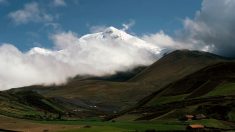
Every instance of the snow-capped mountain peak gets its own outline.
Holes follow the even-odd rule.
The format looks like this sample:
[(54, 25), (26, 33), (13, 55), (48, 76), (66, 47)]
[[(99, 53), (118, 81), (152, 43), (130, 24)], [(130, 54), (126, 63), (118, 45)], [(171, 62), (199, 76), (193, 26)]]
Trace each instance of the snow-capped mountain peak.
[(121, 39), (123, 40), (131, 38), (132, 36), (128, 34), (123, 31), (111, 26), (112, 27), (109, 27), (105, 29), (101, 32), (90, 34), (85, 35), (80, 38), (81, 42), (82, 41), (93, 39), (110, 39), (114, 40), (117, 39)]
[(141, 39), (136, 36), (131, 35), (122, 30), (120, 30), (112, 26), (107, 28), (101, 32), (90, 34), (85, 35), (80, 38), (79, 41), (82, 42), (87, 42), (91, 40), (103, 41), (107, 40), (116, 41), (122, 42), (126, 44), (130, 44), (130, 45), (145, 49), (149, 51), (154, 53), (155, 54), (159, 54), (161, 50), (158, 46), (152, 44), (145, 41)]
[[(112, 26), (107, 28), (101, 32), (90, 34), (85, 35), (79, 38), (78, 39), (77, 44), (90, 44), (90, 42), (100, 42), (109, 43), (116, 42), (116, 44), (124, 44), (135, 47), (138, 49), (142, 49), (149, 52), (154, 54), (159, 55), (162, 49), (155, 45), (147, 42), (143, 40), (136, 36), (131, 35), (122, 30), (120, 30)], [(61, 50), (52, 52), (53, 51), (49, 50), (43, 48), (35, 47), (36, 48), (32, 48), (28, 53), (30, 55), (36, 54), (51, 55), (55, 53), (56, 52), (61, 52), (61, 53), (65, 52), (66, 49)]]
[(114, 39), (122, 39), (123, 40), (130, 39), (132, 36), (123, 31), (111, 26), (112, 27), (108, 27), (108, 28), (103, 31), (105, 32), (102, 32), (102, 35), (107, 38), (108, 37)]

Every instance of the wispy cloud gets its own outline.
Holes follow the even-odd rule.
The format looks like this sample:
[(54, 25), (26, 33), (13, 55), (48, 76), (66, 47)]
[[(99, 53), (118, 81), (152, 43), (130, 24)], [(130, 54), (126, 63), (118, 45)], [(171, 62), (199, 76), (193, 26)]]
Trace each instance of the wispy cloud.
[(40, 22), (52, 22), (53, 20), (53, 16), (45, 12), (44, 10), (40, 9), (39, 4), (36, 2), (31, 2), (33, 3), (29, 3), (25, 4), (23, 8), (19, 10), (9, 13), (8, 16), (14, 23), (19, 24), (25, 24), (31, 22), (39, 23)]
[(0, 6), (3, 5), (1, 6), (8, 5), (10, 4), (10, 1), (8, 0), (0, 0)]
[(188, 48), (190, 47), (185, 47), (183, 43), (182, 42), (178, 42), (175, 40), (170, 36), (164, 33), (164, 31), (160, 31), (154, 34), (143, 35), (141, 38), (147, 42), (151, 43), (160, 47), (164, 49), (177, 49)]
[(135, 21), (133, 20), (129, 20), (129, 22), (125, 23), (122, 24), (123, 27), (122, 30), (125, 31), (129, 29), (133, 26), (135, 25)]
[[(107, 28), (109, 27), (105, 25), (92, 25), (94, 26), (87, 25), (89, 28), (90, 32), (95, 33), (103, 31)], [(128, 30), (135, 25), (135, 21), (132, 19), (127, 22), (122, 24), (122, 29), (120, 30), (124, 31), (127, 31)]]
[(66, 6), (67, 5), (65, 1), (66, 0), (53, 0), (53, 5), (57, 7), (62, 6)]
[(6, 3), (8, 1), (6, 0), (0, 0), (0, 4)]

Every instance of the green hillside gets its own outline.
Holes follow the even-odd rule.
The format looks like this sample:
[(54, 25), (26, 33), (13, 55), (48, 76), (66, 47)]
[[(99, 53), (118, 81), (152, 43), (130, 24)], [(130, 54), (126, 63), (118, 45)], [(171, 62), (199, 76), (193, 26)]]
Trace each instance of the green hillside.
[[(84, 120), (98, 123), (102, 120), (115, 120), (122, 125), (112, 125), (104, 123), (105, 128), (103, 128), (96, 124), (94, 128), (100, 129), (107, 129), (117, 128), (117, 131), (126, 130), (132, 130), (125, 128), (125, 124), (136, 127), (136, 122), (148, 123), (139, 130), (144, 130), (153, 123), (159, 123), (161, 121), (172, 122), (176, 123), (177, 130), (182, 130), (186, 125), (195, 122), (181, 122), (180, 118), (186, 114), (204, 114), (208, 118), (200, 122), (213, 128), (219, 124), (224, 130), (233, 127), (235, 108), (235, 61), (209, 53), (196, 51), (183, 50), (179, 50), (168, 54), (147, 68), (143, 67), (137, 68), (131, 71), (124, 72), (120, 72), (115, 75), (103, 77), (83, 77), (79, 76), (72, 78), (65, 84), (58, 86), (53, 85), (49, 86), (31, 86), (12, 89), (0, 92), (0, 109), (1, 115), (18, 118), (43, 121), (47, 120), (52, 121)], [(167, 124), (163, 123), (164, 127), (160, 130), (166, 130)]]

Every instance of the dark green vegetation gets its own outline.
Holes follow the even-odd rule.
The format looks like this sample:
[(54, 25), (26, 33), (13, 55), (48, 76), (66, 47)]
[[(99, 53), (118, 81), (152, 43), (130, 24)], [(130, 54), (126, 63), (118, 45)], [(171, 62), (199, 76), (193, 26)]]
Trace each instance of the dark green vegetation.
[[(8, 90), (0, 92), (0, 111), (2, 115), (43, 121), (48, 120), (46, 123), (55, 123), (87, 125), (92, 126), (91, 128), (83, 128), (80, 130), (89, 131), (95, 130), (105, 131), (114, 130), (118, 131), (135, 130), (139, 130), (143, 131), (148, 129), (165, 130), (184, 130), (187, 124), (199, 123), (211, 128), (227, 129), (231, 129), (235, 127), (235, 61), (205, 52), (183, 50), (181, 51), (175, 51), (166, 55), (149, 67), (145, 68), (143, 67), (137, 68), (131, 71), (117, 73), (116, 75), (103, 77), (77, 77), (69, 79), (68, 83), (60, 86), (32, 86)], [(178, 120), (186, 114), (202, 114), (206, 115), (207, 119), (186, 122)]]

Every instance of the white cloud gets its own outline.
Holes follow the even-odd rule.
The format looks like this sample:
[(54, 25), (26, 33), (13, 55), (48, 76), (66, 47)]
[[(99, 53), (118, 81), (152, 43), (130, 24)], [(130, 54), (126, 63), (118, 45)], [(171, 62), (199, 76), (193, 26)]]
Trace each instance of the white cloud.
[(3, 44), (0, 48), (0, 90), (8, 89), (10, 88), (30, 85), (37, 84), (53, 84), (51, 83), (59, 84), (64, 83), (68, 77), (72, 77), (78, 74), (81, 75), (91, 75), (100, 76), (109, 74), (113, 74), (119, 71), (127, 70), (140, 65), (149, 65), (153, 63), (156, 59), (153, 52), (146, 49), (135, 44), (138, 41), (143, 42), (141, 40), (137, 40), (131, 37), (127, 41), (123, 41), (123, 38), (117, 39), (115, 35), (108, 36), (109, 31), (103, 33), (106, 35), (104, 39), (97, 39), (96, 37), (80, 38), (76, 33), (70, 32), (62, 32), (51, 36), (55, 46), (54, 50), (41, 48), (36, 47), (25, 53), (21, 52), (17, 48), (10, 44)]
[[(88, 25), (89, 28), (91, 33), (95, 33), (100, 32), (105, 30), (108, 26), (104, 25), (100, 25), (90, 26)], [(127, 23), (123, 23), (122, 25), (122, 29), (120, 30), (125, 31), (127, 31), (128, 30), (135, 25), (135, 21), (131, 19), (131, 21), (130, 19)]]
[(203, 0), (201, 10), (198, 11), (195, 16), (193, 20), (188, 18), (184, 20), (184, 28), (180, 34), (179, 40), (189, 43), (193, 44), (196, 49), (198, 49), (198, 47), (208, 47), (208, 50), (215, 53), (222, 55), (235, 57), (235, 36), (234, 38), (235, 30), (235, 1), (233, 0)]
[(143, 35), (141, 38), (146, 41), (146, 42), (151, 43), (161, 48), (161, 49), (165, 49), (165, 51), (169, 51), (178, 49), (182, 49), (197, 50), (209, 52), (213, 51), (214, 47), (214, 45), (195, 45), (195, 40), (190, 40), (192, 41), (188, 42), (184, 40), (178, 40), (178, 38), (174, 38), (166, 34), (162, 31), (161, 31), (154, 34)]
[(39, 7), (38, 3), (34, 2), (26, 4), (25, 4), (23, 9), (22, 9), (9, 13), (8, 16), (11, 20), (17, 24), (24, 24), (30, 22), (49, 22), (53, 21), (53, 17), (49, 14), (48, 14), (41, 9)]
[(56, 47), (54, 48), (59, 49), (64, 49), (71, 46), (71, 45), (75, 45), (75, 44), (79, 45), (79, 39), (76, 33), (70, 31), (68, 32), (64, 32), (57, 34), (51, 36), (51, 37), (54, 42)]
[(66, 4), (65, 0), (53, 0), (53, 5), (56, 6), (66, 6)]
[(60, 75), (65, 75), (64, 70), (68, 71), (69, 69), (66, 68), (67, 65), (57, 61), (52, 57), (50, 56), (45, 56), (38, 54), (31, 55), (27, 53), (23, 53), (13, 46), (9, 44), (5, 44), (1, 46), (0, 47), (0, 72), (1, 70), (0, 79), (0, 89), (3, 90), (7, 88), (14, 87), (25, 86), (35, 84), (46, 84), (54, 82), (56, 83), (64, 81), (64, 77)]
[(203, 0), (201, 10), (197, 11), (193, 19), (186, 18), (183, 22), (184, 28), (180, 31), (178, 31), (175, 37), (168, 36), (163, 32), (161, 31), (157, 33), (148, 35), (144, 35), (142, 38), (147, 41), (155, 44), (162, 48), (179, 49), (184, 49), (199, 50), (211, 52), (221, 55), (235, 57), (235, 13), (234, 15), (235, 9), (235, 0)]
[(154, 34), (151, 34), (142, 36), (142, 39), (148, 42), (156, 45), (162, 48), (170, 48), (181, 49), (182, 47), (183, 46), (179, 43), (178, 43), (172, 38), (166, 34), (162, 31), (159, 32)]
[(128, 23), (124, 23), (122, 24), (123, 28), (122, 30), (125, 31), (129, 29), (133, 26), (135, 25), (135, 21), (133, 20), (129, 20), (129, 22)]

